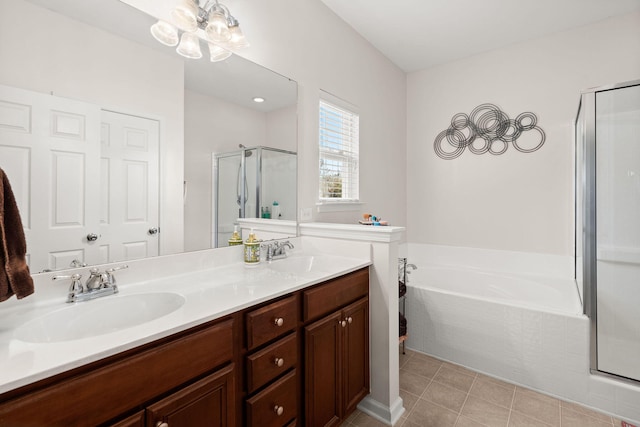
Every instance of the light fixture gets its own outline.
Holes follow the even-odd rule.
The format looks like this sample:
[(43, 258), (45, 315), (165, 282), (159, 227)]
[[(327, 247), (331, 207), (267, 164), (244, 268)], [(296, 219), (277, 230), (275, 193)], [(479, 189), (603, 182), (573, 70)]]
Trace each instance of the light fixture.
[(210, 61), (213, 62), (217, 62), (226, 59), (232, 55), (232, 54), (229, 50), (224, 49), (219, 46), (212, 43), (208, 43), (209, 47), (210, 57)]
[(253, 100), (254, 102), (259, 103), (263, 103), (265, 100), (265, 98), (259, 97), (254, 97)]
[[(202, 57), (199, 40), (198, 31), (202, 30), (209, 46), (210, 60), (214, 62), (223, 60), (231, 56), (230, 50), (244, 48), (249, 46), (240, 27), (237, 19), (231, 15), (227, 7), (215, 0), (205, 0), (204, 6), (200, 7), (199, 0), (177, 0), (176, 5), (171, 14), (172, 23), (161, 20), (151, 26), (151, 33), (156, 40), (167, 46), (178, 46), (176, 52), (183, 56), (196, 59)], [(179, 37), (179, 30), (184, 31)]]

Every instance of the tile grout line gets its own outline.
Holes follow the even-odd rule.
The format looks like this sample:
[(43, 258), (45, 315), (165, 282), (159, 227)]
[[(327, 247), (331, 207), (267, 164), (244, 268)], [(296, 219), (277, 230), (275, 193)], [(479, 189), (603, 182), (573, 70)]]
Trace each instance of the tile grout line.
[(458, 423), (462, 414), (462, 411), (470, 395), (471, 390), (476, 382), (478, 377), (476, 373), (476, 375), (469, 389), (466, 394), (465, 399), (458, 413), (454, 426), (456, 426)]
[(509, 422), (510, 423), (513, 410), (517, 389), (516, 385), (515, 387), (514, 385), (513, 392), (511, 402), (509, 408), (509, 413), (507, 421), (507, 426), (509, 426)]

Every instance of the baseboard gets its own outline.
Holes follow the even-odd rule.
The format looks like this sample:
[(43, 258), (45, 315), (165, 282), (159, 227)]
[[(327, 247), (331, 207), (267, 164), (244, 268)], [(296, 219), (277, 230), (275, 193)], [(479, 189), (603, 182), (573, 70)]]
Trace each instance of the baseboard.
[(402, 398), (398, 397), (390, 407), (386, 406), (375, 400), (368, 395), (358, 404), (357, 408), (361, 411), (378, 420), (388, 425), (394, 425), (400, 418), (405, 411)]

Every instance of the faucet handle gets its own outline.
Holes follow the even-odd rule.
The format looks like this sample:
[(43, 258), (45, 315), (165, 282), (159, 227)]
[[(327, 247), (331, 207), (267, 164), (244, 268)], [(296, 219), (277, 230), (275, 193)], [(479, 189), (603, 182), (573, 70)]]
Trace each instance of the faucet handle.
[(275, 241), (271, 243), (264, 243), (260, 246), (268, 251), (266, 251), (266, 261), (272, 261), (275, 249), (274, 246)]
[(105, 273), (105, 281), (104, 286), (107, 287), (113, 287), (117, 290), (115, 277), (113, 274), (114, 272), (119, 270), (126, 269), (130, 266), (125, 264), (117, 267), (112, 267), (106, 270)]
[(61, 275), (53, 276), (52, 279), (54, 281), (62, 279), (71, 279), (71, 284), (68, 291), (68, 297), (67, 302), (73, 302), (75, 296), (84, 292), (84, 288), (81, 282), (82, 275), (77, 273), (70, 275)]

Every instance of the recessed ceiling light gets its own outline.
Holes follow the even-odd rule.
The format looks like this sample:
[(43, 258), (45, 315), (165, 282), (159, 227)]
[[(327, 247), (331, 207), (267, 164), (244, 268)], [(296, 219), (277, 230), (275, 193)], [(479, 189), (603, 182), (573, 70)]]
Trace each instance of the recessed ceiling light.
[(257, 103), (261, 103), (265, 101), (265, 99), (261, 97), (255, 97), (254, 96), (253, 101)]

